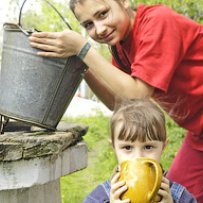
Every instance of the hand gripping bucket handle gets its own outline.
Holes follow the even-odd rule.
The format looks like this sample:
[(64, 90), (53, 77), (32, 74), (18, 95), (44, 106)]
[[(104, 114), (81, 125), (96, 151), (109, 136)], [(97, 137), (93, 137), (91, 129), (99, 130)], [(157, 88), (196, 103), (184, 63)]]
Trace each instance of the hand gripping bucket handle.
[[(38, 50), (30, 46), (27, 36), (31, 35), (31, 32), (23, 29), (21, 21), (22, 13), (23, 8), (27, 0), (24, 0), (20, 10), (18, 24), (6, 23), (4, 25), (4, 30), (1, 73), (0, 78), (0, 95), (1, 93), (0, 102), (0, 133), (3, 133), (5, 127), (8, 122), (9, 118), (22, 121), (45, 128), (52, 130), (55, 130), (60, 120), (73, 97), (81, 81), (86, 70), (86, 65), (76, 56), (72, 56), (65, 59), (51, 58), (41, 57), (36, 55)], [(43, 0), (53, 8), (70, 30), (72, 29), (68, 22), (48, 0)]]

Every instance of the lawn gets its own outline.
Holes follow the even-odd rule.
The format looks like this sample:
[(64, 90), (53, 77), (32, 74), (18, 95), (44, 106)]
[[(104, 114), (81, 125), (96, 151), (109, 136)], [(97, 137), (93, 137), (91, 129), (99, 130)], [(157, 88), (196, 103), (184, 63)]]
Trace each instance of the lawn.
[[(61, 189), (62, 203), (81, 203), (85, 196), (91, 192), (96, 186), (110, 177), (113, 169), (116, 164), (116, 161), (110, 144), (109, 143), (109, 117), (105, 117), (103, 114), (98, 112), (96, 116), (85, 117), (71, 118), (68, 119), (69, 122), (83, 123), (88, 125), (89, 127), (88, 133), (84, 136), (84, 140), (85, 140), (88, 146), (88, 166), (87, 168), (69, 175), (61, 178)], [(161, 162), (165, 170), (169, 170), (168, 169), (184, 137), (185, 131), (176, 125), (172, 120), (167, 117), (167, 131), (170, 141), (170, 142), (163, 155)]]

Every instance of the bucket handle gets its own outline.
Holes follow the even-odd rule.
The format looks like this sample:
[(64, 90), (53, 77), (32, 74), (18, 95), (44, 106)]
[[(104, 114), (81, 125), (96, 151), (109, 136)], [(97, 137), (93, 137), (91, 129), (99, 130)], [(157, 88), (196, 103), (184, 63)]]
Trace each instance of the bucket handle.
[[(47, 0), (44, 0), (47, 4), (51, 6), (54, 10), (60, 17), (70, 30), (72, 30), (71, 26), (70, 25), (64, 16), (58, 11), (54, 5)], [(22, 11), (25, 4), (27, 0), (24, 0), (21, 6), (19, 16), (18, 22), (18, 26), (23, 33), (28, 36), (29, 35), (31, 35), (26, 31), (24, 30), (21, 23)], [(37, 29), (34, 30), (39, 32), (39, 30), (35, 30)]]
[(1, 115), (0, 116), (0, 134), (4, 134), (4, 132), (5, 128), (9, 121), (9, 118), (5, 116)]

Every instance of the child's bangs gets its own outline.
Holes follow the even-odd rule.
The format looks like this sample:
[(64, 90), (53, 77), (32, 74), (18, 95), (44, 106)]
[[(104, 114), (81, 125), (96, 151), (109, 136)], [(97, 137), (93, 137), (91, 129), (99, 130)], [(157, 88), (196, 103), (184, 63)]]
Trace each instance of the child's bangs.
[(144, 141), (150, 140), (165, 141), (166, 137), (165, 136), (166, 133), (164, 128), (161, 127), (161, 124), (157, 129), (157, 124), (155, 128), (155, 125), (143, 125), (143, 122), (126, 122), (123, 121), (120, 127), (120, 131), (118, 137), (118, 139), (122, 140), (129, 141), (133, 142), (137, 140), (141, 142), (146, 142)]

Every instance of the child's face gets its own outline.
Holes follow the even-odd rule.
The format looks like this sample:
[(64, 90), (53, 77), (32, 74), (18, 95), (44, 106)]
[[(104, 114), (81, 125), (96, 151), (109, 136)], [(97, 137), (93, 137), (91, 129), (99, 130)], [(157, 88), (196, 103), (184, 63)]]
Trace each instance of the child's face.
[(114, 147), (115, 153), (117, 157), (118, 163), (120, 164), (124, 161), (134, 159), (140, 157), (145, 157), (153, 159), (157, 161), (158, 162), (160, 162), (161, 156), (166, 144), (161, 141), (151, 140), (146, 140), (146, 142), (141, 142), (137, 140), (133, 142), (129, 141), (121, 140), (118, 139), (118, 135), (115, 130), (114, 145)]
[(87, 31), (91, 38), (100, 43), (104, 43), (109, 45), (113, 45), (119, 41), (125, 38), (131, 29), (134, 17), (130, 18), (127, 12), (128, 4), (128, 0), (122, 0), (120, 5), (117, 1), (113, 0), (86, 0), (81, 4), (77, 2), (75, 9), (75, 14), (81, 24)]

